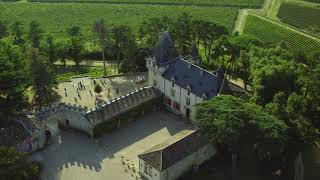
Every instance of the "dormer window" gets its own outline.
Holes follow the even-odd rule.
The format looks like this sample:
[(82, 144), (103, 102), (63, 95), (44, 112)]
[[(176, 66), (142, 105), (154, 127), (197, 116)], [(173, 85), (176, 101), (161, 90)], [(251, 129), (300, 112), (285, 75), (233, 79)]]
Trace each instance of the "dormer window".
[(175, 85), (175, 79), (176, 78), (172, 77), (171, 84), (172, 87), (176, 86)]
[(207, 100), (207, 96), (206, 93), (203, 93), (202, 96), (203, 100)]
[(187, 95), (190, 96), (191, 92), (191, 87), (192, 86), (188, 85), (187, 90)]

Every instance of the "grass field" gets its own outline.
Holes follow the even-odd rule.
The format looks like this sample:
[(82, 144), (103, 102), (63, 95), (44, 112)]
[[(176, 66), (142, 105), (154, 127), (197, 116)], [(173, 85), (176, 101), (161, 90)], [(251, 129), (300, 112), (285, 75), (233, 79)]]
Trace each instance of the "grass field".
[(255, 36), (265, 43), (270, 44), (276, 44), (282, 42), (282, 41), (287, 43), (290, 49), (297, 52), (301, 51), (307, 54), (313, 54), (319, 52), (320, 46), (320, 41), (318, 41), (302, 34), (303, 33), (296, 32), (277, 24), (268, 21), (250, 14), (247, 18), (244, 30), (244, 33)]
[[(304, 6), (290, 3), (282, 3), (278, 13), (278, 17), (284, 22), (303, 30), (308, 31), (312, 33), (317, 35), (320, 36), (320, 8)], [(317, 28), (319, 32), (319, 35), (317, 33)]]
[(188, 12), (195, 18), (197, 18), (216, 22), (227, 27), (231, 32), (237, 15), (238, 8), (228, 7), (206, 7), (184, 6), (149, 5), (127, 5), (123, 4), (119, 5), (115, 4), (85, 3), (0, 3), (0, 19), (1, 19), (9, 23), (17, 20), (23, 22), (26, 27), (33, 20), (40, 22), (44, 30), (55, 33), (65, 33), (66, 29), (71, 27), (73, 25), (79, 25), (85, 33), (91, 32), (91, 28), (94, 21), (101, 18), (105, 19), (108, 25), (116, 24), (114, 25), (125, 24), (133, 28), (136, 33), (142, 21), (148, 18), (166, 15), (170, 17), (174, 17), (184, 12)]
[(29, 1), (40, 2), (97, 2), (126, 3), (133, 3), (131, 4), (138, 3), (148, 3), (153, 4), (151, 3), (158, 4), (172, 4), (195, 5), (220, 5), (237, 6), (258, 7), (262, 5), (264, 1), (265, 0), (31, 0)]

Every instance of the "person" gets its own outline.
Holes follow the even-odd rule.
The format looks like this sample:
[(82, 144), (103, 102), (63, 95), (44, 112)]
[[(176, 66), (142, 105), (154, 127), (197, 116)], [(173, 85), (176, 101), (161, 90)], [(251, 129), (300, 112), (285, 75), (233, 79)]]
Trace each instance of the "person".
[(119, 94), (119, 90), (120, 89), (116, 88), (116, 93)]
[(64, 88), (64, 89), (66, 93), (66, 88)]

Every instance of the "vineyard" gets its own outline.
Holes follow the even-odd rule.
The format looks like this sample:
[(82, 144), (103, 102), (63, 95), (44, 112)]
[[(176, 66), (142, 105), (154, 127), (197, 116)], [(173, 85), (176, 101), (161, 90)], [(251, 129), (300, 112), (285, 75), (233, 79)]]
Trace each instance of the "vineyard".
[(125, 24), (131, 27), (136, 33), (143, 20), (154, 17), (160, 17), (164, 15), (171, 17), (175, 17), (184, 12), (190, 13), (195, 19), (199, 18), (210, 21), (216, 22), (227, 27), (229, 31), (232, 31), (233, 25), (237, 15), (238, 8), (226, 7), (205, 7), (183, 6), (148, 5), (103, 4), (93, 3), (3, 3), (0, 7), (0, 18), (7, 22), (19, 21), (24, 23), (25, 29), (28, 28), (28, 24), (33, 20), (37, 20), (45, 31), (59, 34), (65, 34), (67, 28), (69, 28), (74, 25), (80, 26), (83, 32), (87, 34), (91, 32), (93, 22), (100, 18), (104, 18), (109, 26), (112, 25), (121, 25)]
[(254, 7), (258, 8), (259, 7), (263, 4), (264, 0), (31, 0), (29, 1), (38, 2), (100, 2), (117, 3), (136, 4), (140, 3), (141, 4), (159, 4), (178, 5), (202, 5), (223, 6), (239, 6), (250, 7)]
[(320, 19), (319, 21), (320, 15), (320, 8), (311, 7), (294, 4), (288, 3), (282, 3), (278, 13), (278, 17), (284, 22), (291, 25), (296, 27), (310, 32), (316, 35), (320, 36)]
[(297, 52), (301, 51), (307, 54), (313, 54), (319, 52), (320, 46), (320, 42), (307, 36), (303, 34), (289, 29), (285, 27), (268, 21), (253, 15), (249, 15), (247, 18), (244, 30), (244, 33), (247, 34), (252, 35), (258, 38), (267, 44), (276, 44), (282, 42), (286, 42), (289, 48)]

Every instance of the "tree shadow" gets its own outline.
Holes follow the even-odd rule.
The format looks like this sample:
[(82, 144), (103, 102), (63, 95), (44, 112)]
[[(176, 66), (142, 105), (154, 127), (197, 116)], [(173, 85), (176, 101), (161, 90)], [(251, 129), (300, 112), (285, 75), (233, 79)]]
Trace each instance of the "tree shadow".
[[(152, 135), (156, 132), (164, 128), (171, 136), (185, 129), (193, 128), (195, 127), (183, 120), (168, 112), (151, 112), (153, 113), (148, 113), (142, 116), (135, 121), (123, 125), (119, 128), (111, 132), (103, 134), (102, 136), (97, 139), (92, 139), (85, 134), (74, 130), (63, 131), (50, 139), (49, 144), (44, 150), (33, 154), (34, 159), (39, 159), (43, 167), (42, 178), (48, 180), (55, 180), (59, 178), (63, 169), (69, 168), (74, 166), (96, 172), (101, 173), (102, 168), (107, 166), (112, 169), (115, 163), (121, 164), (120, 160), (116, 159), (116, 155), (119, 159), (119, 153), (142, 140)], [(138, 152), (134, 152), (133, 156), (137, 162)], [(114, 162), (110, 164), (106, 164), (109, 160)], [(144, 151), (151, 147), (144, 149), (138, 148), (142, 151)], [(155, 142), (156, 144), (162, 142)]]

